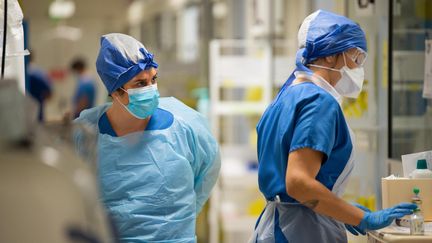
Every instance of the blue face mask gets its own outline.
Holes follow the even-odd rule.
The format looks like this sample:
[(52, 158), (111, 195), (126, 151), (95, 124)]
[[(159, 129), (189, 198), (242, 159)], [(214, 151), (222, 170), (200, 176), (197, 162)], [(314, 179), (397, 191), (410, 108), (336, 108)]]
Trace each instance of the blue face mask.
[(128, 106), (124, 105), (120, 102), (130, 114), (139, 119), (144, 119), (152, 115), (157, 108), (159, 103), (159, 93), (157, 88), (157, 84), (153, 84), (155, 85), (148, 86), (141, 88), (129, 89), (124, 91), (128, 93), (129, 98), (129, 102)]

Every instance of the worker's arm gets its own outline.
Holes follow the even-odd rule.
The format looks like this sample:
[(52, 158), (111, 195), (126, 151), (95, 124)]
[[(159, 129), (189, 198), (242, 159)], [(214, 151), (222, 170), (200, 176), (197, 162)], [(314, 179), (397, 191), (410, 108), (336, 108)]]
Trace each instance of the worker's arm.
[(333, 147), (341, 139), (347, 140), (348, 135), (346, 129), (340, 126), (341, 122), (340, 117), (342, 116), (339, 105), (334, 100), (324, 95), (313, 95), (306, 100), (298, 105), (297, 110), (296, 123), (294, 132), (286, 134), (291, 140), (290, 145), (290, 152), (288, 158), (286, 176), (286, 186), (288, 195), (312, 209), (316, 212), (333, 218), (349, 225), (355, 226), (361, 231), (379, 229), (390, 225), (393, 220), (405, 216), (403, 215), (411, 214), (416, 205), (404, 203), (397, 205), (393, 207), (374, 212), (365, 212), (358, 208), (347, 203), (335, 195), (322, 184), (315, 179), (325, 158), (331, 154)]
[(335, 195), (321, 183), (315, 179), (321, 167), (324, 155), (321, 152), (307, 148), (303, 148), (294, 151), (289, 154), (288, 163), (286, 174), (286, 186), (288, 195), (310, 208), (316, 212), (333, 218), (337, 220), (354, 226), (359, 225), (364, 216), (364, 211), (346, 202)]

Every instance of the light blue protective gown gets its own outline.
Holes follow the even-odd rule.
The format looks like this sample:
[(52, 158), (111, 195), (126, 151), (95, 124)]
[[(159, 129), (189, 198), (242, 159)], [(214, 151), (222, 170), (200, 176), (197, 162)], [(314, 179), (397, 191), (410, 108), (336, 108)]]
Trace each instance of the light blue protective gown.
[[(114, 219), (122, 242), (196, 242), (195, 231), (195, 224), (196, 218), (209, 196), (211, 190), (217, 179), (220, 168), (220, 162), (218, 146), (210, 131), (203, 116), (188, 107), (174, 98), (161, 98), (158, 108), (172, 115), (172, 122), (163, 128), (134, 133), (119, 137), (99, 133), (98, 142), (99, 155), (98, 164), (98, 173), (101, 189), (101, 199)], [(111, 104), (106, 104), (83, 112), (75, 122), (79, 123), (90, 124), (94, 129), (98, 129), (98, 121)], [(76, 135), (77, 149), (85, 152), (85, 148), (80, 148), (80, 133)]]

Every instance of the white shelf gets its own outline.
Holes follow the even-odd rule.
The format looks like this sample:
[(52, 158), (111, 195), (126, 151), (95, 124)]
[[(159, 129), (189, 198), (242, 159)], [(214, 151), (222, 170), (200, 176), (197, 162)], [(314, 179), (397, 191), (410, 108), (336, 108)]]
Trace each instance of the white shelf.
[(260, 84), (264, 81), (262, 79), (258, 79), (253, 77), (248, 77), (244, 75), (239, 74), (237, 75), (229, 75), (223, 74), (225, 75), (217, 76), (218, 80), (220, 80), (220, 85), (218, 85), (222, 88), (248, 88), (259, 87), (263, 86)]
[[(211, 121), (212, 129), (218, 138), (222, 131), (227, 136), (234, 134), (236, 128), (243, 125), (232, 121), (235, 119), (228, 119), (222, 124), (220, 120), (222, 116), (240, 115), (241, 116), (262, 115), (270, 102), (272, 97), (271, 76), (271, 46), (265, 42), (261, 43), (244, 41), (225, 41), (215, 40), (210, 43), (210, 73)], [(247, 161), (256, 161), (256, 148), (251, 148), (246, 138), (243, 145), (226, 144), (236, 140), (227, 138), (225, 144), (220, 144), (222, 165), (221, 174), (218, 185), (214, 188), (211, 199), (211, 208), (209, 213), (210, 235), (209, 243), (216, 243), (223, 242), (218, 238), (222, 230), (224, 234), (223, 243), (247, 242), (253, 230), (257, 217), (253, 216), (247, 217), (245, 211), (247, 203), (253, 201), (261, 196), (258, 187), (258, 176), (257, 171), (248, 170)], [(221, 89), (239, 87), (261, 88), (261, 99), (257, 101), (246, 100), (236, 101), (231, 100), (227, 101), (221, 99)], [(241, 48), (245, 50), (235, 55), (222, 51)], [(227, 94), (232, 98), (240, 98), (233, 95)]]
[(393, 53), (393, 57), (399, 57), (416, 56), (420, 56), (424, 57), (425, 53), (424, 51), (416, 50), (394, 50)]
[(355, 125), (350, 125), (350, 128), (355, 131), (372, 132), (374, 133), (379, 131), (381, 129), (380, 127), (375, 125), (361, 124), (357, 124)]
[(250, 188), (254, 188), (258, 189), (258, 175), (257, 171), (250, 171), (237, 175), (227, 175), (222, 173), (221, 176), (221, 184), (223, 187), (230, 188), (237, 188), (241, 189)]
[(227, 232), (248, 232), (252, 233), (254, 229), (255, 224), (258, 218), (259, 217), (253, 216), (239, 216), (241, 217), (232, 218), (222, 217), (223, 223), (223, 230)]
[(393, 32), (395, 34), (404, 34), (402, 35), (411, 34), (420, 34), (431, 33), (432, 35), (432, 29), (420, 28), (406, 28), (402, 29), (394, 29)]
[(424, 85), (423, 84), (423, 80), (394, 80), (394, 83), (392, 88), (394, 93), (394, 91), (415, 92), (422, 92), (423, 90)]
[(226, 243), (233, 243), (248, 242), (253, 233), (256, 221), (258, 217), (249, 217), (245, 216), (238, 218), (230, 218), (222, 219), (222, 228), (224, 233), (223, 242)]
[(265, 110), (267, 106), (267, 105), (262, 102), (244, 102), (226, 101), (224, 102), (220, 102), (214, 105), (214, 108), (212, 112), (215, 112), (215, 114), (220, 115), (238, 115), (236, 114), (243, 115), (261, 115)]
[(393, 130), (400, 131), (417, 131), (428, 130), (432, 130), (432, 117), (429, 118), (429, 119), (425, 116), (394, 116), (392, 122), (393, 126)]
[(221, 186), (224, 188), (230, 188), (228, 189), (237, 188), (248, 188), (255, 187), (258, 191), (258, 170), (253, 170), (248, 168), (249, 161), (257, 161), (256, 148), (249, 145), (229, 145), (223, 144), (221, 148), (222, 165), (220, 175)]
[(347, 122), (349, 126), (352, 130), (359, 130), (369, 132), (375, 132), (379, 131), (380, 127), (378, 125), (374, 124), (374, 120), (373, 120), (363, 117), (359, 118), (346, 118)]
[(398, 68), (393, 70), (393, 80), (414, 81), (424, 80), (424, 63), (425, 55), (424, 51), (414, 51), (394, 50), (393, 53), (393, 59), (394, 65)]

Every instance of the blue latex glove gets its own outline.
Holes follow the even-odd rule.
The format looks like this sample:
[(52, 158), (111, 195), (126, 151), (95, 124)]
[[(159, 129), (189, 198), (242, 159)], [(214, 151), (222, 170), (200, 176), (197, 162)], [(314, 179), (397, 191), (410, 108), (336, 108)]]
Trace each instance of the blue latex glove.
[(417, 208), (417, 204), (407, 203), (402, 203), (393, 207), (374, 212), (367, 212), (366, 211), (361, 223), (356, 227), (363, 231), (370, 230), (375, 230), (380, 229), (386, 227), (392, 223), (394, 219), (400, 218), (406, 215), (412, 214), (413, 210)]
[[(363, 230), (362, 230), (356, 226), (348, 225), (350, 224), (345, 224), (345, 228), (354, 235), (358, 236), (359, 233), (363, 235), (364, 235), (367, 233)], [(353, 205), (361, 209), (366, 212), (372, 212), (369, 209), (359, 204), (355, 203), (353, 203)]]

